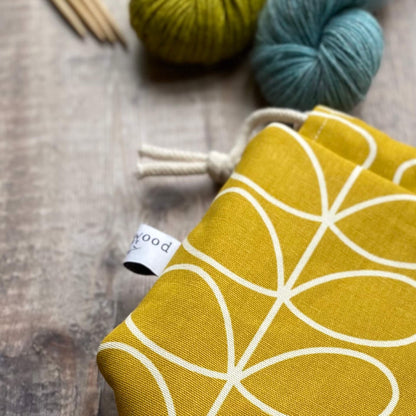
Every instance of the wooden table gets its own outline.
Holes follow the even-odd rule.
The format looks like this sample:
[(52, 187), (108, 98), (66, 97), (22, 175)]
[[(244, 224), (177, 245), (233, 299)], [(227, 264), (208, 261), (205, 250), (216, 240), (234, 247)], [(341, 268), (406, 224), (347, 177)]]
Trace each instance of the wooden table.
[[(241, 122), (255, 108), (262, 104), (244, 59), (213, 70), (188, 70), (163, 66), (149, 59), (140, 47), (128, 25), (127, 1), (107, 2), (130, 39), (130, 51), (100, 45), (91, 38), (83, 42), (73, 34), (46, 0), (1, 0), (0, 5), (0, 353), (0, 414), (5, 416), (30, 415), (116, 415), (112, 393), (99, 374), (95, 362), (95, 353), (101, 339), (137, 305), (155, 281), (154, 277), (140, 277), (125, 270), (121, 263), (132, 236), (141, 222), (149, 223), (181, 239), (195, 226), (215, 195), (216, 189), (207, 177), (137, 180), (134, 175), (137, 149), (141, 142), (196, 150), (229, 149)], [(416, 5), (414, 0), (396, 0), (379, 15), (386, 35), (386, 50), (383, 65), (366, 100), (354, 113), (400, 140), (416, 145)]]

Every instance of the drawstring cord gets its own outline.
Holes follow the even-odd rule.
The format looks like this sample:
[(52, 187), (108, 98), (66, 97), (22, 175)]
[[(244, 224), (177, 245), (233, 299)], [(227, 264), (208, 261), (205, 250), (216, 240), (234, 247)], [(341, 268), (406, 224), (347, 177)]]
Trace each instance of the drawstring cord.
[[(137, 165), (139, 179), (149, 176), (176, 176), (204, 174), (208, 173), (213, 180), (219, 184), (223, 184), (231, 175), (235, 167), (240, 160), (246, 146), (256, 129), (262, 126), (275, 122), (293, 125), (296, 130), (306, 121), (307, 114), (294, 110), (289, 109), (268, 108), (255, 111), (244, 122), (235, 144), (229, 153), (223, 153), (215, 151), (211, 151), (208, 153), (194, 152), (171, 149), (168, 149), (144, 144), (139, 150), (139, 161)], [(143, 163), (140, 159), (144, 157), (155, 160), (153, 162)]]

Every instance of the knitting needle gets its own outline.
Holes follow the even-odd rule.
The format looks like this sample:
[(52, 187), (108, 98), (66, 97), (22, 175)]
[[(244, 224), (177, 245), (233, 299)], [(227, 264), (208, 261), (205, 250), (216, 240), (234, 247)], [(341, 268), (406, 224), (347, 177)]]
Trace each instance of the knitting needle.
[(87, 35), (87, 30), (85, 26), (80, 19), (73, 10), (68, 4), (65, 0), (50, 0), (66, 20), (80, 37), (83, 38)]
[(93, 34), (101, 41), (107, 41), (104, 33), (98, 25), (93, 17), (85, 6), (78, 0), (67, 0), (72, 7), (78, 15), (84, 22), (88, 27)]
[(104, 34), (107, 39), (111, 44), (115, 43), (117, 39), (111, 27), (107, 22), (105, 18), (100, 11), (93, 2), (86, 0), (81, 0), (81, 1), (90, 14), (94, 19), (96, 23)]
[(107, 21), (112, 29), (114, 33), (117, 37), (122, 45), (127, 49), (128, 46), (127, 41), (114, 19), (106, 7), (102, 2), (101, 0), (91, 0), (101, 12), (104, 17)]

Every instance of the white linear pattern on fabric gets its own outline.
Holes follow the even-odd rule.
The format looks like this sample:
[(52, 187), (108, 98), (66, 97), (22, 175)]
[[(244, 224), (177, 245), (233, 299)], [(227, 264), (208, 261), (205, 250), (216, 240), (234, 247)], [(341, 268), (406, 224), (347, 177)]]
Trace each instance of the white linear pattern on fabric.
[(233, 188), (228, 188), (221, 192), (216, 198), (217, 199), (222, 197), (230, 193), (234, 193), (240, 195), (250, 203), (257, 212), (262, 220), (268, 231), (272, 241), (272, 243), (276, 258), (277, 270), (277, 290), (284, 285), (284, 262), (279, 240), (277, 236), (276, 232), (270, 219), (266, 212), (254, 197), (250, 193), (243, 189), (235, 187), (231, 187)]
[(396, 194), (392, 195), (382, 196), (359, 203), (340, 212), (335, 216), (335, 221), (337, 222), (349, 216), (358, 212), (377, 205), (381, 205), (390, 202), (400, 202), (405, 201), (412, 202), (416, 202), (416, 195), (406, 194)]
[(277, 290), (268, 289), (254, 283), (250, 282), (234, 273), (216, 261), (211, 257), (202, 252), (191, 245), (187, 238), (182, 243), (183, 248), (190, 254), (206, 263), (210, 265), (221, 273), (237, 283), (254, 291), (270, 297), (277, 297)]
[(322, 216), (326, 215), (328, 211), (328, 196), (325, 178), (322, 169), (318, 160), (315, 154), (310, 146), (303, 138), (300, 134), (287, 126), (283, 124), (274, 122), (269, 125), (269, 127), (274, 127), (287, 133), (297, 142), (304, 151), (308, 157), (314, 169), (318, 181), (321, 199), (321, 208)]
[(404, 175), (407, 170), (411, 168), (416, 166), (416, 159), (411, 159), (407, 161), (403, 163), (402, 163), (396, 171), (393, 179), (393, 183), (400, 185)]
[(230, 178), (240, 182), (244, 183), (254, 190), (266, 200), (272, 204), (289, 213), (298, 217), (308, 220), (318, 222), (322, 222), (322, 216), (318, 215), (310, 214), (294, 208), (273, 197), (262, 188), (253, 181), (247, 177), (243, 175), (237, 173), (233, 173)]
[(416, 270), (416, 263), (408, 262), (396, 261), (384, 258), (371, 253), (364, 249), (354, 242), (349, 238), (335, 225), (331, 225), (330, 228), (333, 233), (347, 246), (360, 255), (376, 263), (391, 267), (407, 269), (412, 270)]
[[(332, 205), (328, 207), (328, 197), (324, 175), (318, 160), (308, 143), (296, 132), (281, 124), (273, 123), (274, 127), (288, 133), (302, 148), (308, 157), (317, 176), (321, 199), (321, 215), (314, 215), (289, 206), (271, 195), (252, 180), (240, 174), (234, 173), (231, 178), (246, 185), (262, 198), (286, 212), (307, 220), (321, 223), (297, 265), (285, 283), (283, 256), (278, 237), (270, 219), (258, 200), (244, 189), (236, 186), (224, 190), (216, 198), (221, 198), (227, 195), (234, 194), (246, 200), (256, 211), (269, 233), (275, 254), (277, 265), (277, 290), (272, 290), (250, 282), (232, 272), (217, 261), (195, 247), (186, 238), (182, 247), (191, 255), (208, 264), (225, 276), (237, 283), (251, 290), (276, 299), (239, 361), (235, 363), (235, 349), (231, 318), (224, 298), (216, 283), (202, 268), (188, 264), (179, 264), (168, 268), (165, 273), (177, 270), (185, 270), (195, 273), (207, 283), (216, 298), (222, 313), (227, 341), (228, 357), (227, 372), (223, 373), (207, 369), (191, 363), (166, 350), (153, 342), (140, 331), (129, 316), (126, 321), (129, 330), (145, 345), (158, 355), (188, 370), (208, 377), (220, 379), (225, 381), (224, 387), (214, 402), (207, 416), (215, 416), (234, 386), (246, 399), (265, 413), (274, 416), (287, 416), (258, 399), (241, 384), (243, 379), (267, 367), (283, 361), (303, 356), (322, 354), (334, 354), (362, 360), (377, 367), (387, 378), (391, 387), (391, 399), (379, 416), (390, 416), (399, 401), (400, 392), (398, 384), (392, 372), (381, 362), (369, 355), (351, 349), (322, 347), (294, 350), (266, 360), (249, 368), (245, 367), (282, 306), (286, 305), (295, 316), (318, 331), (336, 339), (359, 345), (383, 348), (403, 346), (416, 342), (416, 334), (397, 340), (375, 340), (359, 338), (336, 332), (319, 324), (308, 317), (295, 307), (290, 299), (312, 288), (337, 280), (376, 277), (398, 281), (416, 288), (416, 282), (407, 276), (396, 273), (378, 270), (355, 270), (336, 273), (320, 277), (294, 288), (295, 283), (309, 261), (326, 232), (330, 230), (345, 244), (360, 255), (376, 263), (399, 268), (416, 269), (416, 263), (399, 262), (379, 257), (363, 249), (349, 239), (335, 224), (339, 221), (362, 210), (381, 204), (397, 201), (416, 201), (416, 197), (405, 194), (391, 195), (372, 199), (355, 205), (340, 212), (337, 212), (363, 170), (370, 168), (377, 155), (377, 148), (375, 140), (367, 131), (334, 113), (330, 114), (315, 111), (311, 113), (345, 125), (363, 137), (369, 148), (369, 153), (362, 165), (353, 170)], [(395, 178), (400, 178), (406, 168), (402, 168)]]
[(126, 353), (130, 355), (142, 363), (151, 374), (156, 382), (161, 392), (165, 402), (168, 416), (176, 416), (175, 408), (170, 391), (161, 373), (149, 358), (139, 351), (133, 347), (124, 343), (118, 342), (108, 342), (100, 345), (98, 352), (103, 351), (109, 349), (114, 350), (118, 350)]
[(370, 168), (376, 158), (377, 154), (377, 145), (375, 140), (373, 136), (363, 128), (358, 126), (354, 124), (350, 121), (346, 119), (341, 118), (336, 115), (332, 115), (318, 111), (313, 111), (309, 114), (322, 117), (339, 122), (347, 126), (356, 132), (364, 138), (367, 143), (369, 147), (369, 152), (367, 157), (365, 161), (361, 165), (362, 169), (366, 169)]
[[(387, 406), (379, 416), (389, 416), (397, 404), (399, 396), (399, 388), (396, 379), (392, 373), (383, 363), (367, 354), (350, 349), (327, 347), (319, 347), (315, 348), (309, 348), (292, 351), (270, 358), (247, 369), (243, 373), (243, 379), (258, 372), (272, 365), (295, 358), (305, 356), (322, 354), (337, 355), (352, 357), (366, 362), (376, 367), (385, 375), (389, 382), (392, 389), (392, 396)], [(254, 396), (249, 393), (251, 400), (246, 396), (252, 403), (256, 405), (262, 410), (272, 415), (279, 415), (287, 416), (266, 405), (257, 399), (253, 400)], [(241, 382), (237, 389), (241, 390)], [(247, 391), (243, 386), (243, 390)]]
[(175, 364), (192, 372), (203, 375), (210, 378), (221, 379), (227, 379), (226, 373), (210, 370), (205, 368), (189, 362), (183, 359), (161, 347), (152, 341), (141, 331), (137, 327), (134, 323), (132, 319), (131, 315), (129, 315), (125, 322), (128, 328), (133, 335), (147, 347), (159, 355), (163, 357), (167, 360)]

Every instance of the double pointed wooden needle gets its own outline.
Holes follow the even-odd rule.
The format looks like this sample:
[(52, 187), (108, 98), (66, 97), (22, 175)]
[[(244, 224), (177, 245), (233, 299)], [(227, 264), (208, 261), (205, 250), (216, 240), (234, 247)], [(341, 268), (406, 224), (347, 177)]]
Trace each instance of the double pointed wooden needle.
[(85, 38), (88, 29), (100, 42), (108, 42), (112, 44), (119, 42), (127, 49), (127, 43), (126, 39), (112, 16), (101, 0), (51, 0), (58, 10), (78, 34), (78, 35)]
[(88, 9), (85, 5), (83, 1), (79, 0), (67, 0), (70, 5), (75, 11), (85, 24), (91, 32), (95, 35), (97, 39), (103, 42), (106, 40), (105, 34), (104, 33), (98, 24), (93, 14), (90, 13)]
[(68, 22), (80, 37), (84, 38), (87, 33), (87, 29), (78, 16), (74, 11), (69, 5), (66, 0), (51, 0), (55, 6), (62, 15)]
[(117, 24), (113, 17), (101, 0), (89, 0), (93, 2), (104, 18), (107, 21), (113, 32), (124, 47), (127, 48), (127, 41)]

